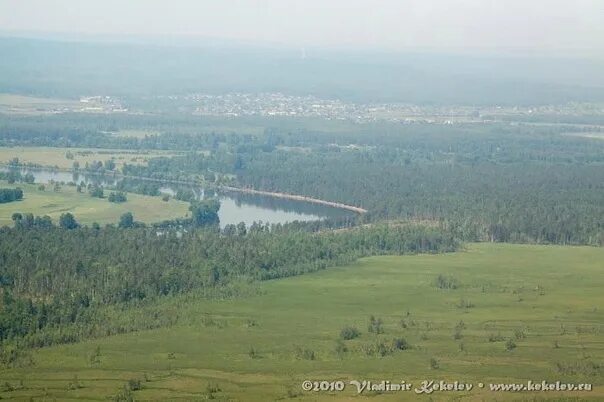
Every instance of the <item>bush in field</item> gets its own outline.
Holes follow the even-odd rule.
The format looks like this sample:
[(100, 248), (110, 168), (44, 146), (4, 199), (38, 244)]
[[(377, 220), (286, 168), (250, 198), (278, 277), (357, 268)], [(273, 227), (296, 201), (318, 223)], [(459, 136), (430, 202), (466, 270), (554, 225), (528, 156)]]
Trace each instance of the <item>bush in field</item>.
[(488, 339), (489, 342), (500, 342), (505, 340), (505, 338), (500, 334), (502, 333), (498, 333), (496, 334), (489, 334)]
[(395, 350), (406, 350), (411, 349), (411, 345), (403, 338), (396, 338), (392, 340), (392, 348)]
[(391, 348), (382, 342), (377, 343), (365, 344), (361, 346), (361, 350), (365, 353), (366, 356), (372, 357), (377, 355), (382, 357), (392, 352)]
[(135, 401), (133, 393), (128, 387), (129, 386), (124, 386), (124, 387), (118, 394), (114, 396), (113, 401), (116, 402), (133, 402)]
[(136, 391), (142, 389), (142, 387), (140, 379), (132, 379), (128, 380), (128, 388), (132, 391)]
[(456, 278), (439, 274), (435, 281), (435, 286), (440, 289), (450, 290), (459, 288), (459, 284)]
[(344, 340), (351, 340), (356, 338), (360, 336), (360, 333), (358, 329), (354, 327), (348, 326), (341, 329), (340, 334), (340, 338)]
[(368, 328), (368, 332), (378, 334), (380, 334), (384, 333), (383, 324), (383, 322), (381, 318), (377, 318), (372, 315), (371, 314), (369, 321)]
[(341, 358), (347, 351), (348, 353), (348, 349), (346, 345), (341, 339), (337, 339), (336, 341), (335, 350), (336, 355)]
[(79, 382), (78, 376), (76, 375), (75, 374), (72, 380), (68, 385), (68, 389), (70, 390), (74, 390), (82, 388), (82, 386)]
[(248, 355), (248, 356), (253, 359), (261, 358), (260, 357), (260, 355), (258, 351), (253, 346), (249, 348)]
[(111, 192), (109, 196), (108, 195), (108, 200), (109, 202), (118, 203), (122, 203), (127, 201), (127, 197), (125, 193), (121, 192), (117, 191), (119, 192)]
[(102, 187), (98, 186), (94, 186), (89, 189), (89, 193), (91, 197), (99, 198), (103, 198), (104, 196), (104, 192)]
[(465, 299), (461, 299), (456, 306), (457, 308), (464, 309), (474, 308), (476, 306), (470, 301)]
[(297, 359), (306, 360), (315, 360), (315, 353), (313, 350), (305, 348), (299, 347), (301, 346), (296, 346), (294, 353), (294, 354)]

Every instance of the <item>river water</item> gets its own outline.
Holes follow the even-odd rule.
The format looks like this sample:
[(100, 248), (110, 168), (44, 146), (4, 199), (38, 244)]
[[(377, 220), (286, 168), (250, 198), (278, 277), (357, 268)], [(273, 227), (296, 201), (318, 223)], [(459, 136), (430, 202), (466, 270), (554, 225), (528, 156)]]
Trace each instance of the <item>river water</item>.
[[(200, 187), (184, 186), (180, 184), (161, 183), (160, 192), (173, 196), (179, 188), (187, 187), (192, 189), (198, 199), (211, 196), (219, 199), (221, 206), (219, 212), (220, 223), (221, 227), (232, 224), (243, 222), (248, 226), (255, 222), (260, 222), (273, 224), (297, 221), (309, 221), (327, 218), (335, 218), (353, 216), (352, 212), (328, 206), (300, 201), (281, 199), (267, 196), (237, 193), (216, 193), (212, 190), (205, 190)], [(22, 169), (22, 175), (30, 172), (34, 175), (36, 183), (62, 182), (67, 183), (71, 182), (78, 183), (84, 182), (87, 186), (90, 183), (105, 186), (115, 186), (120, 179), (107, 175), (91, 175), (46, 169)], [(7, 167), (0, 167), (0, 171), (8, 171)]]

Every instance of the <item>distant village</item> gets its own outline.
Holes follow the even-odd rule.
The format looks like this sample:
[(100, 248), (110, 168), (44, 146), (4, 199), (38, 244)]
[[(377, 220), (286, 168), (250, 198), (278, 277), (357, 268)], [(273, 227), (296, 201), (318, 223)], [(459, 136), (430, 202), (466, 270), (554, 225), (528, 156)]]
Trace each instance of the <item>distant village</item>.
[[(604, 115), (604, 104), (570, 103), (562, 105), (518, 106), (451, 106), (419, 105), (400, 103), (359, 103), (347, 102), (337, 99), (323, 99), (313, 96), (296, 96), (279, 93), (229, 93), (216, 95), (212, 94), (200, 94), (157, 96), (152, 98), (165, 102), (174, 103), (181, 111), (202, 116), (229, 117), (301, 117), (348, 121), (358, 123), (367, 123), (377, 121), (387, 121), (401, 123), (413, 123), (454, 124), (473, 122), (489, 122), (514, 116), (526, 118), (535, 115), (543, 116)], [(118, 97), (96, 95), (98, 96), (82, 96), (75, 111), (97, 113), (139, 113), (145, 110), (134, 111), (125, 106)]]

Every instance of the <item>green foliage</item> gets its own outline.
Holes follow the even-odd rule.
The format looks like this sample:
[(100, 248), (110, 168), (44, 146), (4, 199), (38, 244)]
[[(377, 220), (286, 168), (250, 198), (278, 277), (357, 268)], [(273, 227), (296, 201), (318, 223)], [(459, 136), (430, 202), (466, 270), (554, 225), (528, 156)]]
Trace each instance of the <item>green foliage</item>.
[(179, 188), (177, 192), (174, 198), (175, 198), (182, 201), (193, 202), (197, 199), (196, 195), (192, 189), (190, 188)]
[(390, 343), (381, 340), (374, 343), (365, 344), (361, 346), (361, 349), (366, 356), (371, 357), (385, 357), (391, 355), (397, 351), (400, 351), (410, 349), (410, 345), (402, 338), (395, 338)]
[(60, 228), (71, 230), (79, 227), (79, 225), (75, 219), (75, 217), (70, 213), (65, 213), (60, 216), (59, 223)]
[(134, 395), (132, 391), (128, 386), (129, 385), (125, 385), (121, 391), (113, 397), (113, 401), (116, 402), (134, 402), (135, 400)]
[(515, 349), (516, 348), (516, 344), (510, 337), (505, 344), (505, 347), (507, 351), (511, 351)]
[(464, 299), (460, 299), (458, 303), (456, 305), (457, 308), (462, 309), (468, 309), (473, 308), (475, 307), (474, 303), (468, 300)]
[(252, 346), (251, 346), (249, 350), (248, 351), (248, 356), (253, 359), (257, 359), (261, 357), (257, 349)]
[(33, 174), (31, 172), (27, 172), (23, 177), (23, 182), (27, 183), (28, 184), (32, 184), (35, 182), (35, 178)]
[(392, 348), (395, 350), (406, 350), (411, 349), (411, 345), (403, 338), (396, 338), (392, 340)]
[(299, 346), (294, 347), (294, 355), (296, 359), (307, 360), (315, 360), (316, 356), (314, 351), (311, 349)]
[(520, 340), (526, 338), (526, 334), (524, 328), (514, 329), (514, 336), (516, 340)]
[(190, 210), (192, 214), (192, 220), (194, 225), (199, 227), (204, 226), (217, 225), (219, 222), (218, 211), (220, 208), (220, 204), (218, 200), (214, 199), (205, 200), (191, 203)]
[[(216, 399), (251, 400), (278, 400), (286, 396), (289, 388), (300, 391), (300, 379), (326, 372), (334, 373), (333, 380), (355, 375), (387, 378), (404, 367), (411, 372), (408, 382), (434, 378), (433, 374), (476, 384), (487, 377), (498, 378), (497, 382), (521, 383), (527, 379), (559, 377), (561, 381), (592, 382), (595, 390), (602, 386), (604, 352), (600, 346), (602, 316), (591, 308), (599, 302), (604, 279), (600, 274), (604, 249), (591, 247), (524, 246), (482, 243), (465, 245), (466, 251), (432, 256), (385, 256), (364, 258), (340, 268), (322, 270), (314, 274), (257, 283), (227, 285), (196, 292), (123, 304), (106, 304), (93, 310), (95, 326), (88, 326), (85, 320), (60, 326), (61, 334), (96, 340), (29, 350), (36, 365), (3, 369), (3, 380), (17, 387), (18, 378), (36, 378), (26, 381), (27, 388), (9, 395), (11, 399), (27, 399), (48, 391), (47, 399), (63, 399), (68, 382), (77, 373), (84, 387), (73, 394), (80, 398), (103, 399), (116, 394), (130, 377), (141, 378), (147, 372), (154, 382), (133, 393), (137, 399), (144, 399), (161, 387), (161, 399), (182, 399), (181, 381), (203, 398), (207, 383), (218, 381), (226, 394), (216, 394)], [(387, 335), (364, 334), (353, 341), (341, 341), (348, 349), (339, 356), (336, 350), (340, 331), (345, 325), (367, 322), (368, 309), (384, 319)], [(440, 272), (448, 272), (464, 283), (464, 295), (477, 301), (477, 307), (469, 313), (450, 306), (456, 295), (433, 288), (433, 280)], [(538, 283), (548, 289), (548, 296), (528, 295), (534, 308), (526, 308), (515, 302), (511, 293), (520, 283), (530, 290)], [(521, 324), (526, 325), (529, 343), (510, 352), (505, 351), (505, 343)], [(393, 351), (381, 359), (375, 344), (381, 341), (387, 349), (395, 338), (405, 338), (414, 347), (403, 351)], [(294, 359), (294, 344), (315, 352), (315, 360)], [(98, 344), (102, 349), (101, 365), (90, 367), (88, 359)], [(452, 331), (463, 320), (464, 343), (451, 339)], [(488, 343), (487, 335), (501, 331), (505, 339), (501, 343)], [(247, 354), (251, 344), (261, 353), (261, 359), (251, 359)], [(406, 329), (395, 324), (401, 312), (409, 324)], [(428, 342), (419, 338), (426, 329), (425, 322), (431, 322)], [(431, 356), (439, 360), (440, 369), (432, 370), (429, 363)], [(251, 329), (245, 325), (250, 317), (262, 324)], [(364, 344), (373, 345), (374, 355), (365, 355)], [(204, 315), (223, 325), (205, 325)], [(489, 365), (476, 368), (474, 363), (489, 360)], [(554, 349), (551, 342), (558, 339), (562, 348)], [(48, 327), (39, 332), (55, 336)], [(18, 348), (27, 352), (27, 341)], [(176, 359), (168, 360), (168, 352), (173, 352)], [(406, 315), (406, 308), (412, 306), (412, 315)], [(565, 324), (565, 335), (561, 333), (561, 323)], [(220, 371), (220, 380), (212, 373)]]
[(501, 342), (505, 340), (501, 333), (491, 333), (490, 335), (489, 333), (488, 340), (490, 342)]
[(10, 202), (19, 201), (23, 199), (23, 190), (19, 188), (12, 189), (0, 188), (0, 203), (6, 203)]
[(108, 197), (108, 201), (111, 202), (118, 203), (122, 203), (127, 201), (127, 197), (125, 193), (120, 191), (116, 192), (111, 192)]
[(99, 198), (103, 198), (104, 196), (104, 191), (102, 187), (96, 185), (91, 187), (90, 186), (89, 193), (91, 197)]
[(452, 277), (439, 274), (435, 281), (435, 286), (440, 289), (457, 289), (459, 286), (458, 282), (456, 279)]
[(369, 333), (380, 334), (384, 333), (383, 322), (381, 318), (377, 318), (372, 315), (371, 315), (369, 319), (368, 330)]
[(72, 380), (68, 385), (68, 389), (70, 390), (74, 390), (82, 388), (81, 382), (80, 384), (77, 374), (76, 376), (75, 374)]
[(340, 334), (340, 338), (344, 340), (351, 340), (356, 338), (360, 336), (360, 333), (356, 327), (354, 327), (348, 326), (341, 329)]
[(114, 160), (112, 159), (108, 159), (110, 160), (106, 160), (104, 165), (105, 169), (111, 171), (115, 170), (116, 165)]
[(137, 391), (142, 389), (141, 380), (137, 378), (133, 378), (128, 380), (127, 387), (132, 391)]
[(145, 195), (156, 196), (160, 195), (160, 186), (157, 182), (144, 181), (128, 178), (124, 178), (118, 181), (116, 188), (120, 191), (125, 192), (131, 192)]
[(454, 340), (459, 340), (463, 338), (463, 335), (461, 329), (455, 329), (453, 337)]
[[(311, 126), (306, 121), (260, 120), (254, 122), (255, 135), (209, 131), (199, 136), (199, 120), (186, 116), (113, 116), (125, 126), (143, 129), (151, 127), (162, 134), (138, 138), (113, 136), (106, 131), (112, 125), (96, 116), (63, 115), (44, 117), (24, 117), (2, 116), (3, 130), (0, 136), (0, 143), (64, 146), (66, 142), (73, 145), (112, 148), (182, 150), (179, 156), (151, 158), (146, 166), (124, 165), (123, 174), (161, 179), (189, 180), (215, 176), (217, 184), (232, 184), (264, 190), (286, 192), (362, 206), (370, 211), (362, 220), (373, 222), (383, 219), (423, 219), (441, 222), (467, 241), (524, 242), (604, 245), (604, 234), (600, 217), (604, 216), (602, 174), (604, 142), (563, 135), (570, 128), (564, 125), (511, 125), (507, 123), (457, 124), (449, 126), (430, 124), (397, 125), (384, 122), (361, 125), (323, 122)], [(126, 178), (118, 182), (118, 190), (151, 195), (159, 195), (159, 183)], [(107, 169), (107, 163), (95, 162), (87, 168), (97, 173)], [(3, 174), (13, 182), (23, 180), (17, 170)], [(574, 116), (575, 123), (590, 116)], [(224, 120), (213, 124), (228, 124)]]
[[(158, 234), (158, 229), (142, 227), (135, 222), (132, 214), (125, 213), (117, 227), (80, 228), (71, 213), (61, 216), (58, 228), (30, 214), (16, 216), (15, 229), (4, 228), (0, 230), (0, 276), (4, 284), (6, 300), (0, 313), (0, 340), (26, 338), (33, 347), (78, 340), (94, 327), (95, 313), (102, 306), (144, 302), (167, 296), (228, 287), (232, 282), (242, 280), (265, 280), (301, 274), (352, 261), (359, 257), (370, 255), (452, 251), (458, 246), (456, 240), (436, 229), (416, 226), (373, 227), (335, 232), (315, 233), (282, 227), (273, 231), (257, 226), (243, 234), (238, 232), (228, 235), (212, 230), (197, 229), (184, 232), (177, 228), (165, 228)], [(370, 323), (377, 334), (382, 331), (381, 320), (374, 318)], [(80, 329), (71, 333), (65, 329), (77, 323)], [(64, 328), (60, 333), (49, 330), (55, 326)], [(173, 317), (165, 317), (167, 323)]]
[(337, 339), (335, 345), (334, 350), (337, 356), (341, 358), (342, 358), (345, 353), (348, 352), (348, 348), (342, 339)]
[(133, 227), (134, 227), (134, 218), (132, 213), (131, 212), (127, 212), (122, 215), (121, 216), (119, 222), (118, 227), (124, 229), (129, 229)]

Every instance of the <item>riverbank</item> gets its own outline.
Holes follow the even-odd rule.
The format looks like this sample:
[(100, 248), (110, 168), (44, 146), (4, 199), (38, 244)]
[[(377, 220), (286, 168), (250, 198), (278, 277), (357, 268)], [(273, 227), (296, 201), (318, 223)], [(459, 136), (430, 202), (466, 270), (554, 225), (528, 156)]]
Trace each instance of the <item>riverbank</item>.
[(222, 185), (217, 185), (197, 180), (187, 180), (163, 179), (140, 176), (125, 175), (121, 173), (113, 171), (109, 173), (100, 173), (80, 170), (76, 171), (69, 169), (46, 166), (14, 166), (6, 164), (0, 164), (1, 167), (10, 168), (18, 168), (24, 170), (48, 170), (56, 172), (73, 173), (88, 175), (94, 175), (110, 177), (115, 179), (122, 178), (173, 184), (194, 186), (211, 187), (220, 191), (241, 193), (266, 196), (275, 198), (306, 202), (346, 210), (360, 214), (368, 212), (366, 209), (359, 207), (342, 203), (324, 200), (312, 197), (301, 195), (278, 192), (267, 191)]

